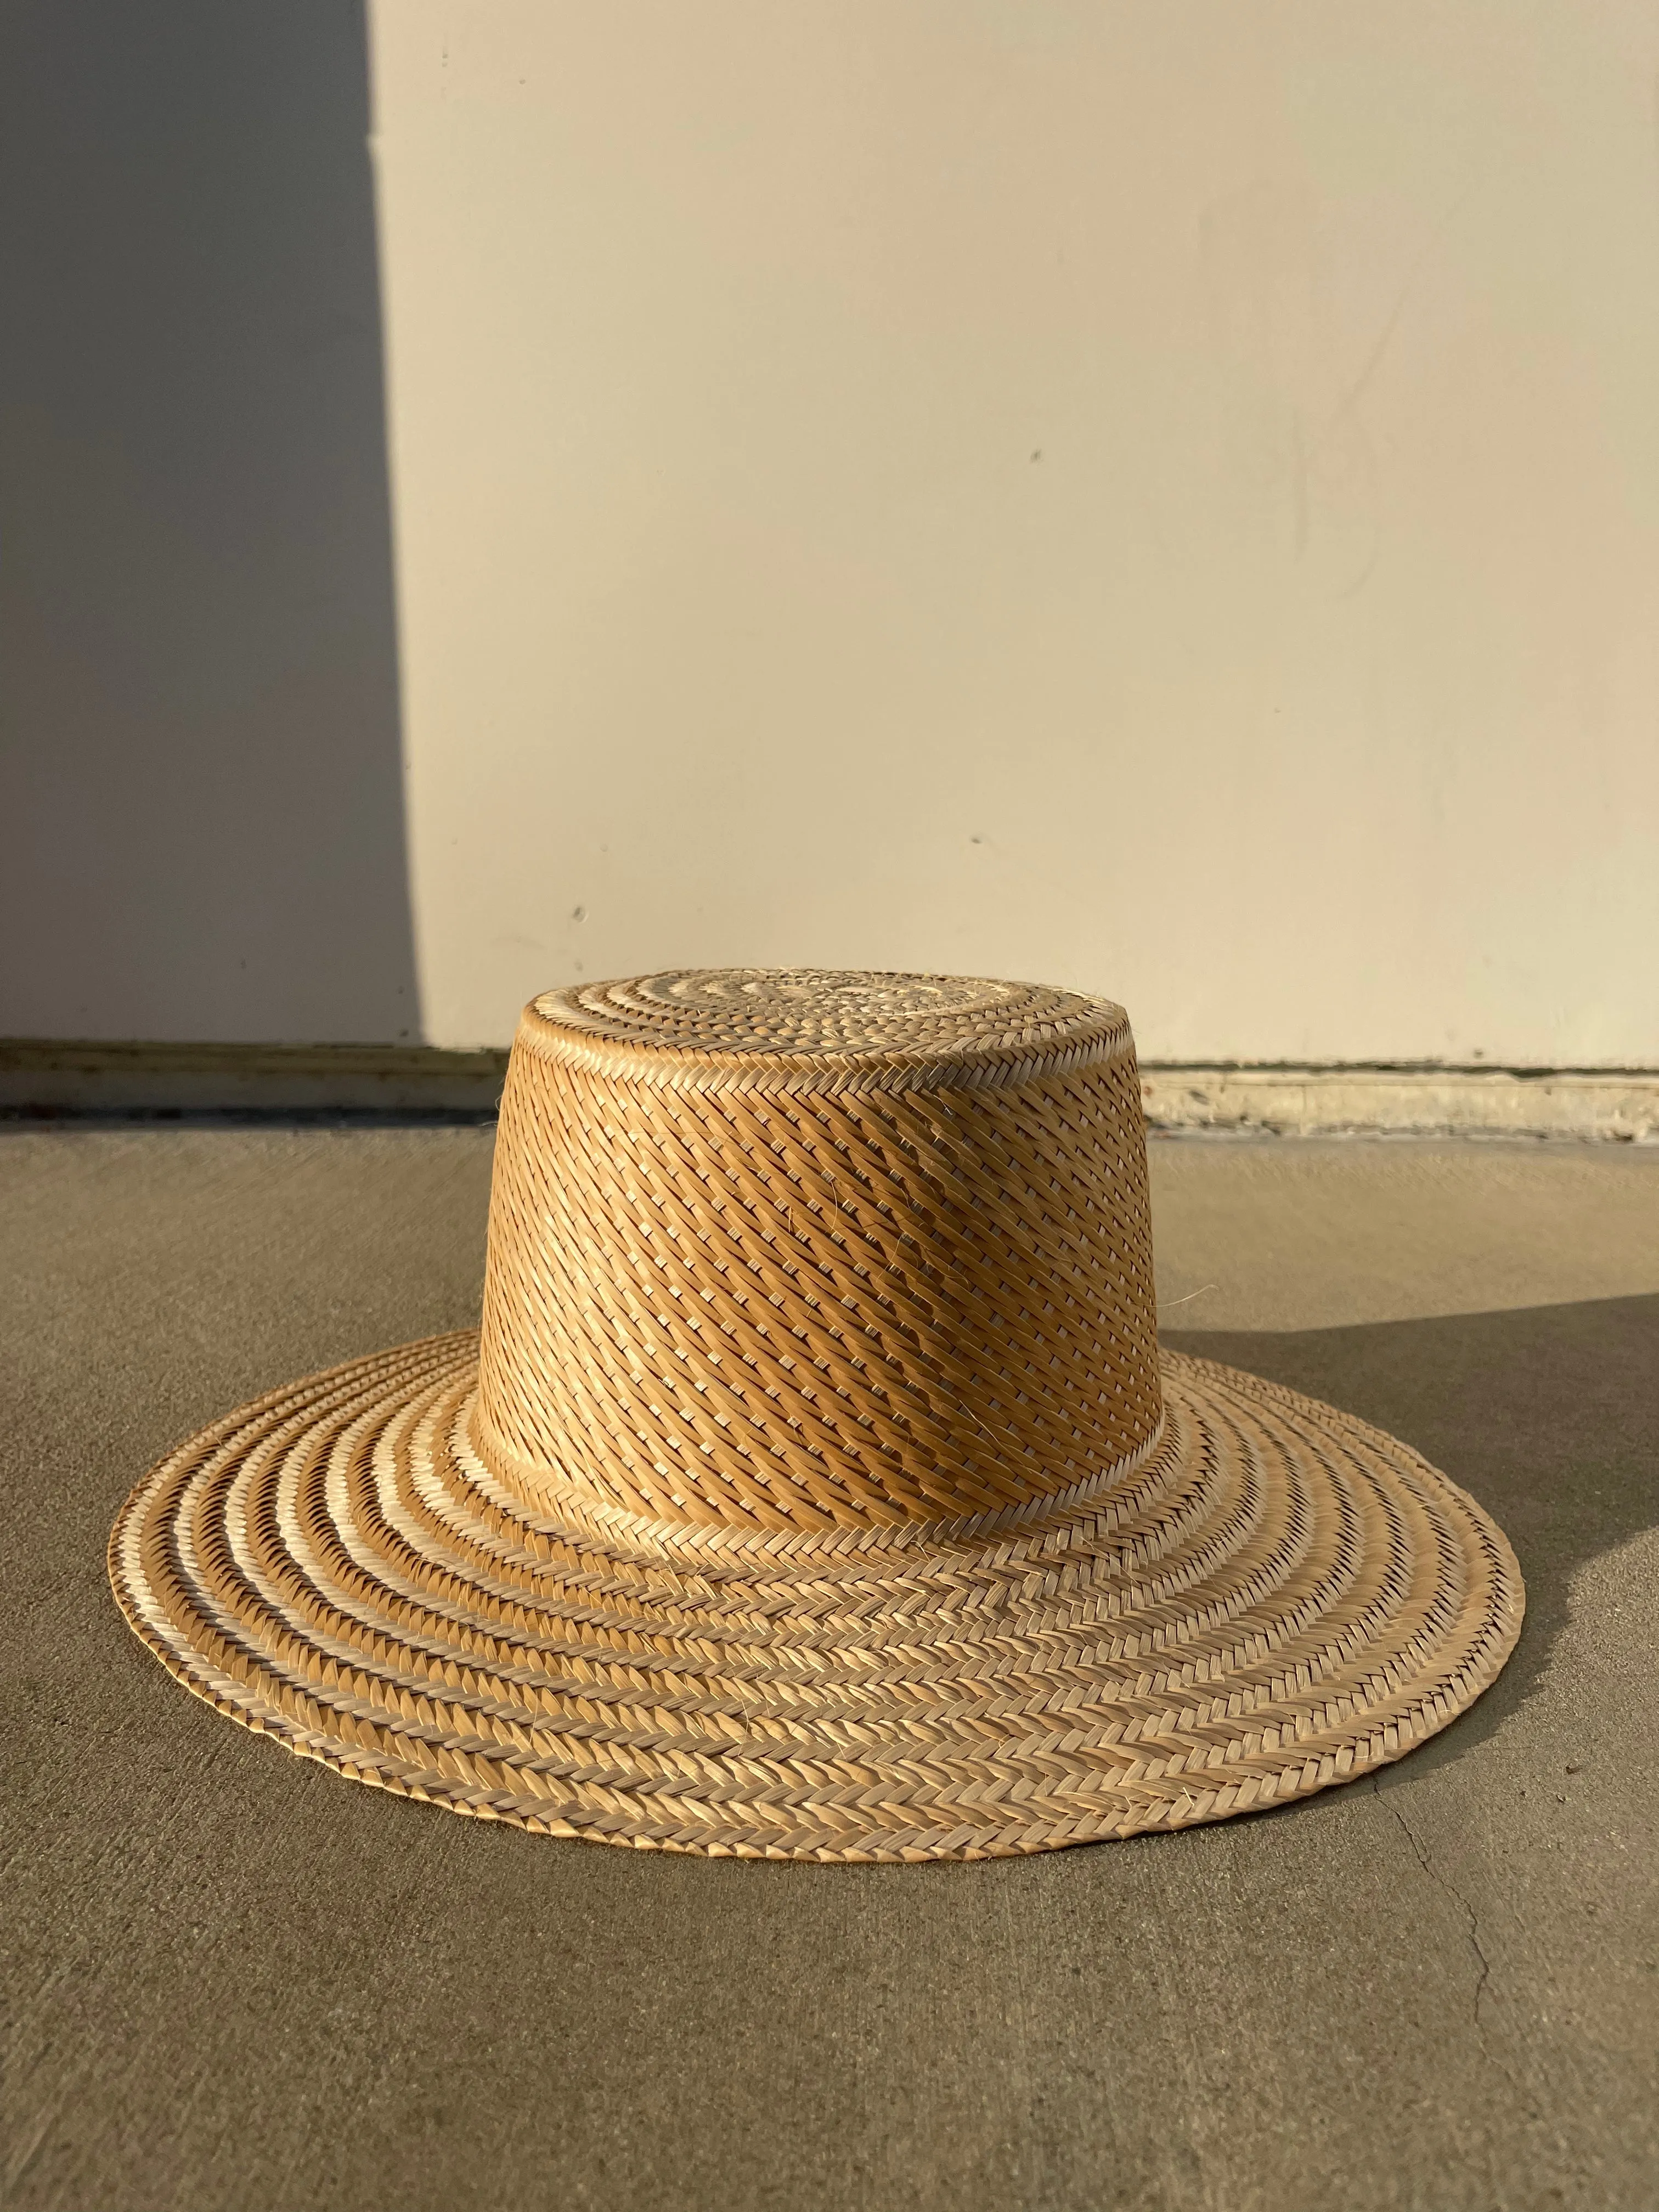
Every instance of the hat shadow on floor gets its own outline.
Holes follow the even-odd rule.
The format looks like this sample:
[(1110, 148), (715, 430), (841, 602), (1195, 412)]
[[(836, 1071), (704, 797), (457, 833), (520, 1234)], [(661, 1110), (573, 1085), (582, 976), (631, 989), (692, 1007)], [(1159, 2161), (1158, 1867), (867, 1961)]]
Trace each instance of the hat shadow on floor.
[(1496, 1733), (1540, 1683), (1568, 1613), (1577, 1568), (1659, 1523), (1659, 1295), (1296, 1332), (1163, 1332), (1165, 1345), (1259, 1374), (1358, 1414), (1410, 1443), (1490, 1510), (1515, 1547), (1527, 1589), (1527, 1616), (1516, 1650), (1494, 1686), (1445, 1731), (1409, 1754), (1418, 1773), (1455, 1758)]

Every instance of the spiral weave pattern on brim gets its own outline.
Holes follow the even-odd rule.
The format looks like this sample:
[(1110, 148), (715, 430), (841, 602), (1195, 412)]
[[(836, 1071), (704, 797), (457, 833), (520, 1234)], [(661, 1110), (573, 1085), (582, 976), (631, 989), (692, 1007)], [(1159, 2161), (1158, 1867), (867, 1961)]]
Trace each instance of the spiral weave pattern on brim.
[(471, 1331), (357, 1361), (260, 1399), (179, 1447), (133, 1491), (111, 1537), (110, 1577), (129, 1622), (175, 1676), (224, 1714), (356, 1780), (554, 1836), (702, 1854), (852, 1862), (1000, 1856), (1212, 1820), (1292, 1799), (1392, 1761), (1455, 1717), (1497, 1674), (1518, 1634), (1524, 1596), (1509, 1544), (1476, 1504), (1400, 1442), (1287, 1390), (1200, 1361), (1164, 1355), (1164, 1431), (1130, 1472), (1082, 1499), (1056, 1499), (1006, 1534), (874, 1529), (772, 1553), (764, 1537), (686, 1558), (526, 1512), (467, 1443), (478, 1342)]

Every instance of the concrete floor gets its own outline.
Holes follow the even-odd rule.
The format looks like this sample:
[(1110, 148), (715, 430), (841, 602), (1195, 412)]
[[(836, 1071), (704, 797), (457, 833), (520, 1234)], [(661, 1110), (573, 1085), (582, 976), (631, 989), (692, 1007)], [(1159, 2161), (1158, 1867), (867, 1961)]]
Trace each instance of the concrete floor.
[(1498, 1686), (1452, 1729), (1380, 1778), (1221, 1826), (990, 1865), (842, 1870), (678, 1860), (550, 1843), (356, 1789), (226, 1723), (178, 1689), (124, 1629), (103, 1582), (106, 1532), (124, 1490), (171, 1441), (246, 1396), (325, 1363), (476, 1317), (490, 1144), (488, 1130), (11, 1130), (0, 1134), (0, 1356), (5, 1365), (9, 1671), (7, 2204), (89, 2212), (450, 2212), (450, 2208), (952, 2208), (1311, 2212), (1579, 2206), (1612, 2212), (1659, 2203), (1659, 1702), (1653, 1664), (1659, 1553), (1659, 1155), (1608, 1147), (1174, 1142), (1155, 1151), (1163, 1319), (1176, 1341), (1325, 1395), (1405, 1436), (1482, 1498), (1511, 1534), (1530, 1585), (1524, 1640)]

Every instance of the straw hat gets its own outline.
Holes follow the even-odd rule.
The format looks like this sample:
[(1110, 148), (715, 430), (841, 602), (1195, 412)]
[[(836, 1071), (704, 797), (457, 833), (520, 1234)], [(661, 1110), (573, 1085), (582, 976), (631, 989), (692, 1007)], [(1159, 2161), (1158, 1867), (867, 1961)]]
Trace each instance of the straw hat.
[(126, 1501), (109, 1547), (113, 1589), (132, 1626), (179, 1680), (229, 1717), (355, 1779), (553, 1835), (667, 1850), (823, 1860), (978, 1858), (1184, 1826), (1285, 1802), (1389, 1762), (1454, 1719), (1496, 1676), (1519, 1632), (1523, 1590), (1510, 1545), (1476, 1504), (1401, 1443), (1282, 1388), (1158, 1347), (1142, 1116), (1130, 1027), (1117, 1006), (1035, 986), (912, 975), (736, 970), (664, 975), (549, 993), (525, 1010), (510, 1061), (496, 1145), (483, 1327), (356, 1360), (243, 1407), (171, 1454)]

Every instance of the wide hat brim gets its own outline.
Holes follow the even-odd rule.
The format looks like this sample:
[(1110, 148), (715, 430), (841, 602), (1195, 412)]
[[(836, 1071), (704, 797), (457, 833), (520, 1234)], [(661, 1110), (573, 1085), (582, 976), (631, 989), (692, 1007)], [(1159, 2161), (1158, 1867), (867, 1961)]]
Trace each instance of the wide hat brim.
[(1494, 1679), (1519, 1634), (1523, 1587), (1510, 1544), (1480, 1506), (1406, 1446), (1355, 1419), (1255, 1377), (1177, 1354), (1164, 1354), (1164, 1431), (1142, 1464), (1088, 1493), (1044, 1501), (1010, 1525), (881, 1528), (827, 1542), (568, 1525), (533, 1516), (478, 1461), (468, 1440), (479, 1340), (466, 1331), (339, 1366), (242, 1407), (171, 1453), (130, 1495), (111, 1536), (110, 1577), (129, 1623), (179, 1681), (230, 1717), (356, 1781), (553, 1836), (710, 1855), (852, 1862), (1000, 1856), (1193, 1825), (1284, 1802), (1391, 1762), (1451, 1722)]

